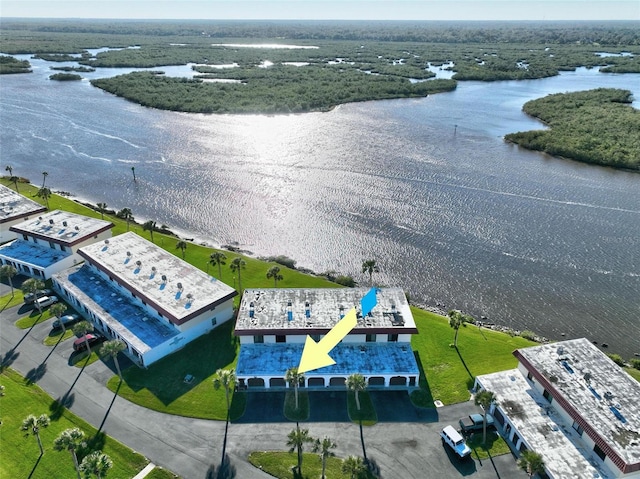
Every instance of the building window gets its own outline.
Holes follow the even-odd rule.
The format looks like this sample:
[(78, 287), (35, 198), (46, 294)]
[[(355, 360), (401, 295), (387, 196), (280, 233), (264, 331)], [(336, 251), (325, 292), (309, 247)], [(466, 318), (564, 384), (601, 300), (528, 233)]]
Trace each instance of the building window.
[(28, 241), (28, 236), (25, 234), (23, 234), (23, 239), (24, 241)]
[(55, 249), (55, 243), (51, 242), (49, 242), (49, 245), (51, 249)]
[(367, 334), (366, 337), (366, 342), (376, 342), (376, 335), (374, 334)]
[(264, 343), (264, 336), (262, 335), (255, 335), (254, 334), (253, 339), (254, 344), (260, 344)]
[(93, 239), (97, 239), (98, 237), (98, 235), (94, 235), (93, 238)]
[(162, 313), (159, 311), (157, 313), (159, 317), (163, 317)]
[(217, 318), (215, 317), (213, 317), (211, 321), (212, 322), (212, 326), (216, 326), (217, 324)]
[(276, 335), (275, 340), (276, 338), (276, 343), (286, 343), (286, 336), (284, 335)]
[(605, 461), (606, 455), (604, 451), (596, 444), (593, 449), (594, 453), (603, 461)]
[(397, 342), (398, 340), (398, 334), (388, 334), (388, 342)]
[(533, 382), (533, 377), (531, 372), (528, 372), (527, 375), (527, 379), (532, 382)]
[(550, 393), (545, 389), (543, 393), (543, 397), (549, 401), (551, 403), (553, 399)]
[(583, 432), (583, 428), (575, 421), (574, 421), (572, 426), (575, 431), (581, 436), (582, 436)]
[(320, 341), (320, 335), (318, 334), (312, 334), (314, 335), (310, 335), (310, 336), (316, 343)]

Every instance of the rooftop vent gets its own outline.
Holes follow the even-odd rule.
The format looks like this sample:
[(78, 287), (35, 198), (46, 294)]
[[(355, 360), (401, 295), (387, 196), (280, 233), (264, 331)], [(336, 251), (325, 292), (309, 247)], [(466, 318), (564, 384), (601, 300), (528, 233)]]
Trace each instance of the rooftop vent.
[(105, 244), (109, 244), (109, 239), (105, 239), (104, 242)]
[(52, 224), (54, 224), (54, 220), (53, 219), (49, 219), (49, 223)]
[(249, 317), (252, 318), (254, 317), (254, 302), (250, 302), (249, 307)]
[(152, 266), (151, 269), (154, 273), (157, 271), (156, 267), (154, 266)]
[(39, 216), (38, 219), (41, 220), (43, 219), (42, 216)]
[(130, 251), (127, 251), (126, 253), (127, 257), (131, 257), (132, 255)]
[(63, 221), (63, 226), (66, 227), (68, 226), (67, 221)]
[(188, 301), (188, 303), (190, 303), (195, 300), (194, 299), (193, 295), (190, 293), (189, 292), (186, 296), (186, 297)]
[(77, 226), (73, 227), (75, 228), (75, 230), (79, 231), (79, 227)]
[(141, 267), (141, 263), (142, 264), (140, 260), (137, 260), (135, 264), (139, 267)]
[(559, 355), (563, 355), (564, 353), (564, 348), (561, 346), (560, 345), (557, 349), (557, 354)]
[(162, 275), (161, 277), (162, 281), (166, 283), (167, 282), (167, 278), (166, 275)]
[(183, 286), (182, 283), (178, 282), (177, 285), (178, 290), (182, 291), (183, 290)]

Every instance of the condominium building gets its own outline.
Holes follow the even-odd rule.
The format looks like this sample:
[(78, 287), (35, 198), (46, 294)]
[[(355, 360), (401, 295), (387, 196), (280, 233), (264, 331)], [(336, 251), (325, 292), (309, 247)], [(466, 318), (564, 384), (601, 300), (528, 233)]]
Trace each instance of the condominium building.
[(0, 244), (18, 238), (17, 232), (10, 231), (11, 226), (26, 221), (31, 217), (39, 215), (48, 211), (45, 207), (3, 185), (0, 185)]
[(542, 455), (547, 475), (552, 478), (640, 478), (640, 384), (589, 341), (583, 338), (517, 350), (514, 354), (519, 362), (517, 369), (477, 377), (476, 387), (495, 392), (497, 399), (492, 410), (501, 432), (514, 451), (532, 450)]
[(233, 314), (233, 298), (238, 294), (233, 288), (132, 232), (128, 232), (82, 248), (78, 251), (85, 263), (58, 273), (52, 277), (55, 289), (99, 330), (109, 337), (122, 340), (127, 346), (126, 352), (139, 366), (146, 367), (177, 350), (232, 318)]
[(330, 353), (336, 364), (305, 373), (304, 387), (314, 388), (345, 387), (345, 379), (354, 372), (364, 375), (369, 387), (407, 389), (418, 386), (419, 370), (410, 344), (411, 336), (418, 332), (404, 292), (399, 288), (382, 288), (376, 290), (376, 306), (364, 318), (360, 311), (360, 300), (369, 290), (360, 288), (288, 289), (245, 289), (239, 309), (235, 329), (241, 345), (236, 370), (241, 388), (286, 388), (284, 377), (288, 368), (298, 367), (307, 335), (319, 342), (354, 306), (358, 310), (357, 324)]

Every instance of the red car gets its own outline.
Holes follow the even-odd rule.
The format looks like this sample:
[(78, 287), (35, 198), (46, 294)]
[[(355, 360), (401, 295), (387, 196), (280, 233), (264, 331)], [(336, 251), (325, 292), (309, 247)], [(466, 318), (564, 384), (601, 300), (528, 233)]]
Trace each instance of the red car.
[(87, 341), (90, 347), (94, 345), (104, 341), (106, 338), (100, 334), (95, 334), (89, 333), (75, 340), (74, 339), (73, 347), (74, 351), (82, 351), (86, 350), (87, 346)]

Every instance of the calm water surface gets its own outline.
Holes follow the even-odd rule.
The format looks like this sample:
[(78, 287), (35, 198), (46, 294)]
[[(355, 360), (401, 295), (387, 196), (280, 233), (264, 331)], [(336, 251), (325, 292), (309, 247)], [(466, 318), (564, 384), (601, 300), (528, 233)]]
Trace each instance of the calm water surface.
[[(588, 89), (602, 86), (631, 89), (640, 100), (640, 75), (608, 75), (585, 69), (548, 79), (516, 82), (460, 83), (457, 91), (421, 99), (371, 102), (341, 106), (330, 112), (282, 116), (197, 115), (158, 111), (137, 106), (81, 82), (49, 82), (49, 63), (33, 59), (34, 74), (0, 76), (1, 158), (19, 175), (38, 183), (44, 170), (50, 172), (46, 182), (54, 189), (68, 191), (92, 203), (105, 202), (114, 210), (129, 206), (138, 220), (152, 219), (209, 245), (235, 242), (258, 255), (285, 254), (317, 272), (332, 269), (364, 279), (359, 270), (363, 259), (376, 258), (382, 271), (374, 278), (382, 284), (403, 286), (417, 302), (465, 310), (512, 327), (530, 329), (553, 338), (588, 337), (629, 358), (640, 351), (640, 175), (552, 158), (503, 143), (503, 134), (542, 126), (520, 112), (524, 102), (550, 93)], [(131, 69), (101, 69), (84, 77), (113, 76)], [(184, 75), (188, 67), (162, 68), (170, 75)], [(132, 183), (132, 165), (140, 181)]]

